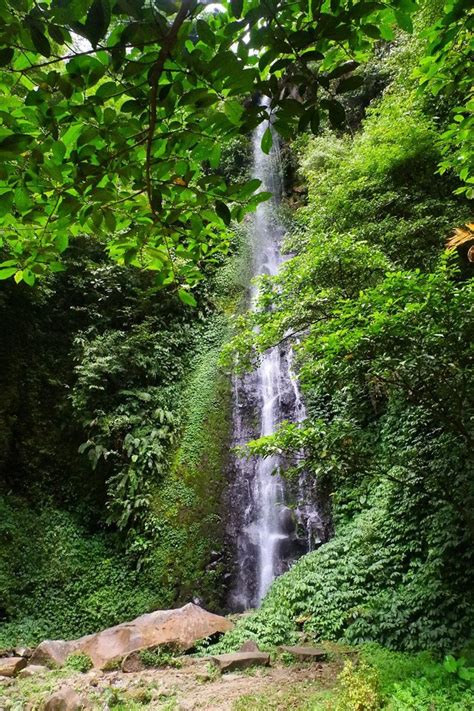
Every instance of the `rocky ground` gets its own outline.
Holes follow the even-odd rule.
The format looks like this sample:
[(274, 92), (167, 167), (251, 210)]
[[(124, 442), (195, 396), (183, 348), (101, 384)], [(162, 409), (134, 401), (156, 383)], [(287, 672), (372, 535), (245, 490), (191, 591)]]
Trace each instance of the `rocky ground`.
[(81, 708), (93, 711), (139, 711), (146, 709), (165, 711), (187, 711), (205, 709), (209, 711), (227, 711), (307, 709), (327, 708), (323, 700), (334, 685), (341, 666), (338, 661), (327, 662), (297, 661), (286, 665), (281, 662), (273, 662), (271, 666), (253, 667), (240, 671), (221, 673), (217, 667), (206, 660), (191, 662), (180, 668), (150, 669), (133, 673), (119, 671), (103, 672), (94, 670), (84, 673), (61, 670), (54, 671), (42, 670), (30, 676), (7, 679), (0, 683), (0, 711), (77, 711)]
[(208, 612), (192, 603), (179, 609), (150, 612), (130, 621), (75, 640), (45, 640), (34, 649), (18, 647), (0, 652), (0, 711), (139, 711), (146, 709), (169, 711), (189, 711), (193, 710), (226, 711), (309, 709), (314, 710), (331, 708), (323, 702), (330, 689), (334, 687), (345, 652), (303, 644), (299, 646), (283, 646), (269, 653), (261, 650), (254, 640), (248, 639), (237, 652), (204, 656), (192, 655), (199, 640), (211, 640), (232, 629), (235, 625), (231, 620)]

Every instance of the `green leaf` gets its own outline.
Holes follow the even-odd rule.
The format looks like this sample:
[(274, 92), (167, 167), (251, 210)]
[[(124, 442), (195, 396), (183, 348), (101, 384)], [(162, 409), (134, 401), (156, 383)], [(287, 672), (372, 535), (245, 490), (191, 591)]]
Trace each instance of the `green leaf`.
[(345, 111), (343, 106), (337, 101), (332, 99), (328, 100), (321, 100), (321, 106), (328, 110), (329, 118), (331, 125), (336, 128), (340, 128), (344, 124), (345, 120)]
[(371, 24), (361, 25), (362, 32), (369, 37), (375, 39), (380, 39), (382, 35), (381, 34), (380, 29), (375, 25)]
[(232, 13), (235, 18), (240, 18), (242, 13), (243, 7), (243, 0), (231, 0), (231, 5)]
[(110, 4), (109, 0), (94, 0), (89, 10), (84, 28), (84, 34), (94, 47), (97, 47), (99, 40), (103, 38), (107, 31), (110, 22), (111, 16)]
[(1, 140), (0, 141), (0, 152), (11, 153), (16, 156), (18, 153), (22, 153), (31, 143), (33, 141), (33, 137), (29, 135), (25, 134), (20, 134), (16, 133), (8, 136)]
[(229, 225), (231, 220), (231, 214), (229, 209), (226, 204), (220, 201), (217, 201), (215, 206), (217, 215), (221, 218), (226, 225)]
[(226, 115), (233, 124), (238, 125), (242, 116), (243, 110), (239, 102), (235, 100), (227, 101), (224, 106), (224, 111)]
[(342, 79), (337, 86), (336, 93), (339, 94), (354, 90), (362, 86), (364, 82), (363, 77), (359, 76), (352, 76), (345, 79)]
[(34, 203), (30, 195), (29, 191), (25, 188), (17, 188), (14, 193), (15, 197), (15, 203), (17, 210), (21, 213), (26, 212), (33, 207)]
[[(100, 98), (109, 98), (109, 97), (119, 93), (120, 89), (116, 83), (112, 81), (109, 81), (99, 86), (96, 92), (96, 96)], [(123, 87), (121, 90), (123, 91)]]
[(320, 116), (319, 112), (316, 108), (311, 114), (310, 123), (311, 130), (314, 135), (318, 134), (320, 125)]
[(409, 14), (399, 11), (395, 11), (395, 16), (397, 23), (401, 29), (405, 31), (410, 34), (413, 33), (413, 23), (411, 18)]
[(48, 32), (53, 41), (60, 45), (64, 43), (64, 39), (63, 31), (61, 27), (53, 24), (48, 23)]
[(207, 22), (201, 19), (198, 19), (196, 25), (197, 30), (199, 37), (204, 43), (212, 48), (214, 48), (216, 44), (216, 39), (214, 34), (210, 28)]
[(8, 47), (0, 49), (0, 66), (4, 66), (10, 63), (13, 58), (14, 54), (14, 50), (11, 47)]
[(267, 156), (270, 152), (273, 144), (273, 140), (272, 133), (270, 127), (267, 127), (262, 137), (261, 142), (261, 149)]
[(29, 269), (25, 269), (22, 274), (23, 278), (23, 281), (30, 286), (33, 286), (35, 282), (35, 276), (31, 270)]
[(36, 27), (32, 27), (30, 31), (32, 41), (34, 46), (38, 53), (47, 58), (51, 57), (51, 47), (49, 41), (43, 32)]
[(197, 304), (196, 300), (190, 291), (187, 290), (183, 288), (179, 288), (178, 291), (178, 296), (183, 303), (189, 306), (193, 306), (193, 307), (197, 306)]
[(60, 253), (64, 252), (67, 248), (69, 243), (69, 240), (67, 234), (63, 233), (55, 237), (54, 243), (56, 247), (59, 252)]
[(4, 280), (12, 276), (17, 272), (17, 269), (18, 268), (14, 267), (12, 268), (0, 269), (0, 280)]

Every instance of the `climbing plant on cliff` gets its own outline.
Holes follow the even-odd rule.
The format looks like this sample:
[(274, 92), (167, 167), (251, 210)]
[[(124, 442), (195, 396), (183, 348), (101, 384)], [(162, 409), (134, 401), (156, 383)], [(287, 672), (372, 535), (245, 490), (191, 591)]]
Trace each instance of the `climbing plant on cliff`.
[[(213, 12), (194, 0), (183, 0), (179, 3), (143, 0), (20, 0), (0, 2), (0, 89), (2, 100), (0, 139), (0, 217), (2, 257), (0, 276), (32, 284), (39, 275), (64, 268), (60, 256), (80, 233), (96, 235), (115, 261), (155, 271), (158, 286), (173, 284), (184, 303), (195, 303), (189, 289), (201, 278), (203, 265), (228, 248), (229, 238), (226, 228), (232, 218), (240, 220), (266, 196), (258, 192), (258, 180), (231, 184), (217, 170), (222, 144), (276, 114), (275, 129), (286, 138), (309, 126), (316, 132), (324, 116), (336, 127), (345, 121), (340, 95), (362, 83), (352, 72), (368, 56), (374, 41), (390, 40), (397, 25), (409, 30), (414, 0), (379, 2), (343, 0), (304, 0), (288, 3), (278, 0), (230, 0)], [(257, 93), (273, 97), (267, 109), (250, 99)], [(267, 129), (262, 143), (264, 150), (270, 150), (271, 134)]]

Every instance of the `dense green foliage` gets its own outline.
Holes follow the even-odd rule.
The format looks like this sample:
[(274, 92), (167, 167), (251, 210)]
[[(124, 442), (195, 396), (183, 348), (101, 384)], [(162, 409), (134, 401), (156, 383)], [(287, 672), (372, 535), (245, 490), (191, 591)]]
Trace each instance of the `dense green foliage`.
[[(0, 153), (3, 163), (0, 175), (0, 214), (2, 257), (0, 279), (14, 278), (32, 285), (38, 276), (63, 269), (62, 254), (79, 235), (100, 235), (113, 260), (153, 270), (157, 286), (173, 286), (184, 303), (195, 303), (188, 289), (204, 277), (204, 265), (229, 249), (228, 226), (232, 217), (239, 221), (266, 196), (256, 193), (259, 181), (229, 182), (219, 167), (222, 145), (275, 116), (274, 128), (286, 139), (309, 126), (315, 134), (327, 118), (334, 127), (344, 125), (345, 113), (341, 96), (363, 84), (363, 78), (351, 72), (370, 56), (374, 42), (393, 40), (397, 26), (411, 32), (415, 0), (391, 0), (384, 3), (348, 0), (224, 1), (214, 13), (195, 0), (184, 0), (179, 4), (141, 0), (25, 0), (0, 3), (0, 91), (2, 98)], [(443, 169), (454, 168), (470, 190), (470, 84), (466, 72), (471, 18), (466, 0), (454, 0), (439, 27), (435, 26), (420, 80), (435, 93), (449, 92), (456, 83), (462, 105), (454, 110), (453, 126), (461, 125), (461, 133), (448, 129)], [(248, 99), (257, 93), (273, 98), (268, 109)], [(269, 151), (273, 140), (269, 125), (262, 138), (262, 150)]]
[[(435, 174), (439, 158), (436, 123), (429, 102), (423, 103), (407, 85), (404, 62), (391, 59), (392, 85), (369, 112), (361, 131), (353, 138), (329, 135), (300, 142), (301, 165), (309, 190), (307, 205), (300, 209), (288, 247), (294, 254), (276, 278), (263, 278), (259, 310), (240, 319), (240, 331), (229, 349), (248, 357), (282, 339), (298, 336), (296, 350), (309, 417), (300, 425), (285, 424), (277, 434), (250, 444), (250, 451), (265, 456), (281, 452), (296, 456), (288, 477), (306, 467), (331, 490), (336, 536), (320, 549), (306, 556), (275, 583), (255, 618), (245, 619), (223, 644), (231, 647), (250, 633), (268, 644), (279, 643), (299, 627), (319, 639), (344, 639), (355, 644), (374, 639), (391, 648), (413, 651), (429, 648), (440, 651), (458, 648), (473, 634), (474, 613), (473, 514), (474, 494), (472, 440), (474, 417), (473, 366), (473, 271), (463, 252), (444, 254), (444, 245), (452, 227), (469, 220), (469, 205), (453, 195), (453, 182)], [(399, 56), (406, 59), (408, 47)]]
[[(229, 2), (215, 15), (200, 5), (88, 0), (0, 2), (0, 90), (6, 101), (0, 112), (0, 322), (0, 648), (57, 636), (74, 637), (160, 607), (170, 607), (198, 596), (206, 607), (221, 609), (226, 595), (225, 519), (222, 507), (231, 423), (229, 376), (224, 369), (237, 355), (243, 368), (273, 344), (291, 340), (308, 418), (248, 445), (251, 455), (284, 454), (289, 478), (305, 470), (330, 497), (334, 536), (276, 580), (258, 612), (244, 616), (215, 649), (232, 650), (251, 637), (267, 649), (305, 637), (360, 645), (360, 666), (345, 664), (336, 709), (471, 709), (472, 658), (457, 656), (474, 633), (473, 324), (472, 229), (457, 249), (445, 250), (449, 235), (472, 219), (472, 97), (468, 71), (472, 16), (465, 1), (424, 3), (418, 13), (412, 0), (388, 2)], [(249, 260), (244, 217), (265, 197), (249, 174), (250, 151), (247, 133), (271, 117), (284, 140), (286, 250), (289, 256), (277, 277), (263, 276), (257, 310), (242, 314)], [(72, 32), (86, 38), (93, 47), (68, 49)], [(85, 671), (88, 660), (70, 658), (69, 668)], [(261, 149), (270, 151), (273, 134), (265, 130)], [(259, 106), (255, 92), (269, 95), (270, 107)], [(170, 661), (151, 653), (148, 664)]]
[[(348, 711), (359, 708), (369, 711), (373, 709), (387, 708), (393, 711), (427, 710), (434, 708), (438, 711), (449, 711), (453, 709), (468, 711), (472, 706), (472, 691), (469, 681), (464, 681), (450, 671), (448, 663), (436, 663), (429, 654), (407, 655), (388, 651), (375, 645), (368, 645), (360, 649), (360, 658), (357, 667), (350, 661), (346, 662), (340, 678), (342, 688), (338, 696), (339, 709)], [(464, 665), (463, 669), (468, 672), (469, 668)]]
[[(10, 283), (4, 288), (1, 310), (5, 331), (1, 352), (3, 393), (0, 427), (0, 511), (0, 586), (1, 646), (59, 636), (75, 637), (161, 607), (167, 607), (200, 595), (211, 608), (220, 605), (223, 596), (222, 529), (220, 525), (224, 463), (229, 433), (229, 382), (216, 363), (227, 329), (226, 311), (239, 299), (244, 278), (241, 248), (211, 276), (201, 294), (201, 310), (189, 310), (177, 298), (157, 299), (152, 276), (112, 266), (92, 245), (83, 244), (83, 251), (70, 260), (67, 274), (59, 274), (33, 291)], [(234, 237), (236, 249), (242, 238)]]

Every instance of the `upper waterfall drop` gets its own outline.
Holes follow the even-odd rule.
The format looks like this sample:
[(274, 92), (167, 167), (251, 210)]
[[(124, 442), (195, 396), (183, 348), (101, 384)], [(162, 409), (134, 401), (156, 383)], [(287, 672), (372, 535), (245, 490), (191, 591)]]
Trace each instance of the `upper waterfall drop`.
[[(310, 548), (315, 524), (319, 522), (317, 510), (309, 500), (310, 492), (301, 480), (292, 490), (279, 473), (281, 463), (278, 456), (266, 458), (233, 459), (229, 492), (229, 533), (234, 554), (235, 572), (229, 603), (233, 610), (242, 610), (258, 606), (275, 578), (286, 570), (294, 560)], [(253, 372), (233, 379), (233, 447), (242, 446), (252, 439), (273, 434), (283, 420), (300, 421), (304, 416), (304, 409), (293, 368), (292, 353), (289, 347), (275, 346), (265, 353), (258, 368)], [(271, 192), (273, 196), (270, 200), (259, 205), (254, 218), (252, 231), (253, 277), (264, 274), (276, 275), (283, 261), (280, 245), (284, 230), (278, 218), (278, 208), (282, 197), (283, 179), (278, 136), (273, 132), (273, 147), (268, 155), (261, 150), (261, 140), (266, 127), (262, 123), (253, 134), (253, 176), (261, 180), (263, 190)], [(255, 304), (259, 287), (253, 286), (250, 300)], [(307, 512), (311, 512), (311, 527), (306, 526)]]

